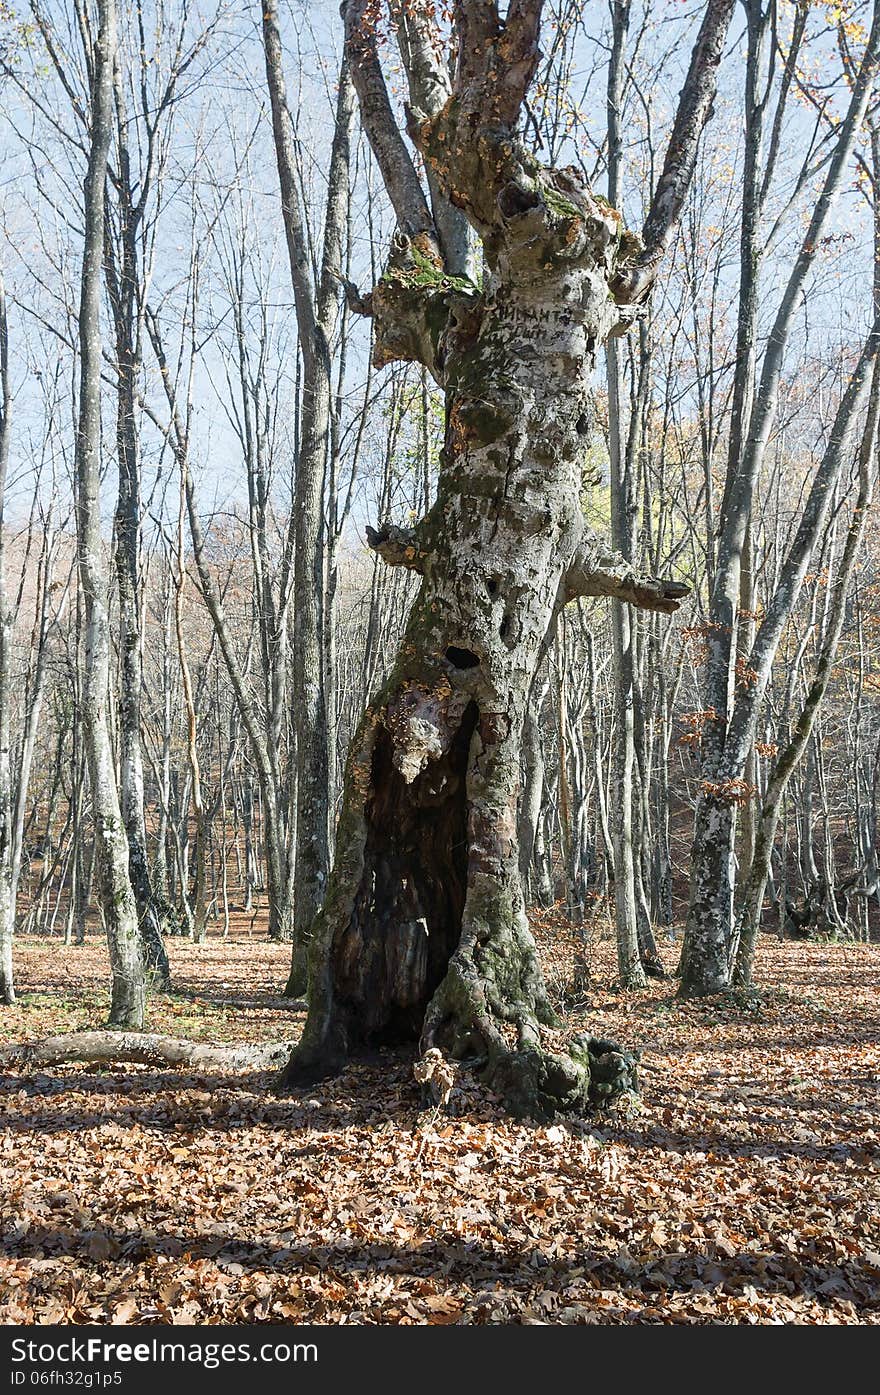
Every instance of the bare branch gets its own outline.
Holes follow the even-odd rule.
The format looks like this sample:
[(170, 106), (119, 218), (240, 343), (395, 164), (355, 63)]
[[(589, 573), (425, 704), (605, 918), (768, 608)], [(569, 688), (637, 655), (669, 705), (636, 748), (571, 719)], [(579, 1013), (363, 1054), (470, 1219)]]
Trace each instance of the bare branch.
[[(430, 0), (390, 0), (390, 10), (396, 26), (397, 42), (407, 77), (409, 94), (408, 124), (418, 127), (421, 121), (439, 116), (452, 92), (450, 73), (445, 59), (443, 37), (440, 32), (434, 7)], [(426, 175), (433, 217), (446, 269), (454, 275), (468, 275), (472, 269), (467, 220), (440, 188), (435, 175), (428, 164)]]
[(264, 0), (261, 6), (266, 73), (271, 105), (275, 148), (283, 208), (283, 216), (294, 294), (295, 306), (301, 347), (305, 356), (314, 351), (316, 323), (315, 291), (308, 250), (308, 240), (297, 188), (292, 122), (288, 104), (283, 69), (283, 55), (279, 33), (277, 0)]
[(567, 602), (579, 597), (595, 597), (608, 596), (628, 603), (638, 608), (670, 614), (677, 610), (691, 589), (687, 584), (670, 579), (649, 576), (636, 572), (630, 563), (619, 553), (606, 546), (592, 531), (588, 530), (565, 577), (564, 586), (564, 598)]
[(708, 0), (706, 11), (692, 54), (688, 73), (683, 86), (662, 172), (658, 181), (642, 234), (644, 249), (631, 269), (621, 276), (613, 288), (616, 299), (623, 304), (643, 299), (651, 288), (661, 260), (675, 233), (693, 173), (700, 135), (711, 114), (717, 83), (717, 71), (736, 0)]
[(94, 1030), (66, 1034), (2, 1046), (0, 1050), (0, 1062), (5, 1068), (56, 1065), (77, 1061), (103, 1064), (132, 1063), (163, 1067), (183, 1066), (192, 1069), (216, 1069), (234, 1072), (278, 1069), (288, 1057), (292, 1042), (280, 1042), (261, 1044), (220, 1044), (193, 1042), (153, 1033)]
[(529, 89), (540, 59), (539, 41), (543, 0), (510, 0), (507, 19), (497, 46), (494, 107), (497, 118), (511, 126), (517, 121), (522, 104)]
[(500, 18), (495, 0), (456, 0), (454, 18), (457, 46), (457, 56), (455, 78), (455, 86), (458, 91), (475, 78), (485, 75), (491, 50), (500, 30)]
[(358, 96), (362, 126), (378, 164), (401, 231), (409, 240), (426, 242), (425, 251), (433, 249), (440, 260), (437, 236), (432, 216), (415, 166), (395, 120), (379, 58), (376, 33), (376, 5), (373, 0), (349, 0), (343, 10), (346, 49), (354, 86)]

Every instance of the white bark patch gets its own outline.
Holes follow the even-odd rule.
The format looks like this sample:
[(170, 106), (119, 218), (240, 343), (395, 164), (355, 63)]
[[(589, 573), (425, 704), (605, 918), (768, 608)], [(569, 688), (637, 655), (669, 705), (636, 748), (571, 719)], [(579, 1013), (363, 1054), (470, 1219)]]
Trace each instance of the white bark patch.
[(395, 747), (393, 763), (407, 783), (411, 783), (430, 761), (439, 757), (443, 752), (443, 746), (438, 728), (428, 721), (417, 717), (413, 717), (399, 725), (395, 733)]
[(444, 681), (433, 689), (426, 689), (414, 684), (407, 685), (388, 706), (385, 723), (394, 743), (392, 763), (409, 785), (428, 764), (445, 754), (458, 727), (466, 700), (454, 694), (449, 683)]

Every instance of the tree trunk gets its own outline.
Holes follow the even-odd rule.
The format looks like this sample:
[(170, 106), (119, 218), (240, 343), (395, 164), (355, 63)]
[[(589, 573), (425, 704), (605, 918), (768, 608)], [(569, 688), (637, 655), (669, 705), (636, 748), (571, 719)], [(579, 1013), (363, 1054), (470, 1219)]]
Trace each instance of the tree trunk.
[[(814, 677), (799, 715), (791, 739), (779, 755), (770, 779), (757, 827), (755, 845), (739, 914), (733, 966), (733, 983), (740, 988), (750, 986), (764, 896), (782, 801), (791, 776), (808, 745), (829, 683), (843, 625), (849, 585), (861, 546), (875, 486), (878, 421), (880, 414), (880, 371), (875, 363), (871, 396), (859, 454), (859, 487), (838, 572), (834, 579), (831, 604)], [(870, 839), (870, 854), (875, 850)]]
[(15, 1002), (13, 971), (13, 942), (15, 911), (15, 887), (13, 873), (13, 831), (14, 815), (10, 758), (10, 711), (11, 707), (10, 664), (13, 629), (13, 614), (7, 595), (5, 564), (5, 496), (10, 440), (10, 420), (11, 402), (5, 288), (0, 275), (0, 1004), (11, 1005)]
[(705, 783), (697, 804), (691, 853), (689, 902), (686, 931), (680, 966), (680, 994), (684, 997), (709, 995), (723, 991), (729, 983), (729, 957), (732, 928), (734, 876), (735, 807), (730, 797), (706, 788)]
[[(772, 149), (762, 176), (758, 166), (764, 110), (761, 54), (767, 41), (766, 22), (758, 5), (750, 3), (747, 78), (747, 131), (741, 247), (741, 266), (736, 377), (727, 477), (720, 517), (720, 535), (706, 634), (708, 653), (703, 704), (708, 716), (703, 736), (702, 779), (695, 812), (689, 904), (682, 961), (682, 996), (713, 995), (728, 985), (734, 937), (735, 804), (752, 796), (744, 777), (767, 674), (781, 631), (780, 610), (791, 611), (797, 591), (776, 587), (776, 618), (762, 623), (747, 668), (766, 673), (749, 683), (737, 682), (736, 665), (740, 615), (741, 571), (753, 499), (775, 417), (785, 352), (794, 318), (836, 198), (844, 182), (856, 139), (871, 98), (880, 60), (880, 3), (873, 6), (872, 25), (859, 70), (852, 83), (848, 109), (840, 122), (820, 192), (782, 294), (767, 341), (758, 385), (753, 384), (761, 213), (775, 157)], [(799, 542), (810, 524), (810, 548), (816, 540), (815, 523), (805, 508), (798, 532)], [(848, 426), (839, 413), (834, 431)], [(836, 468), (828, 449), (823, 463)], [(853, 408), (850, 389), (843, 402)]]
[(290, 1042), (259, 1044), (218, 1044), (193, 1042), (156, 1034), (139, 1032), (83, 1031), (21, 1043), (0, 1046), (0, 1065), (14, 1069), (31, 1066), (52, 1065), (81, 1061), (99, 1064), (132, 1063), (164, 1067), (183, 1067), (190, 1070), (256, 1071), (277, 1069), (289, 1055)]
[(314, 916), (324, 898), (329, 868), (329, 731), (323, 655), (325, 586), (324, 486), (332, 412), (331, 348), (338, 318), (340, 268), (349, 197), (350, 132), (354, 113), (354, 92), (346, 57), (340, 71), (333, 142), (330, 159), (320, 276), (311, 273), (305, 226), (299, 200), (292, 124), (288, 108), (276, 0), (265, 0), (261, 7), (267, 83), (272, 110), (274, 141), (303, 369), (302, 423), (296, 462), (293, 525), (295, 529), (293, 602), (296, 630), (292, 669), (292, 695), (296, 743), (296, 834), (294, 879), (293, 960), (285, 994), (296, 997), (306, 986), (306, 947)]
[[(523, 904), (517, 834), (519, 759), (532, 679), (560, 609), (568, 597), (567, 580), (583, 531), (579, 497), (581, 462), (592, 419), (588, 385), (595, 350), (616, 315), (604, 281), (595, 276), (594, 248), (608, 248), (616, 228), (610, 215), (594, 205), (584, 261), (545, 268), (534, 238), (570, 228), (572, 214), (510, 211), (491, 295), (460, 294), (459, 332), (448, 343), (444, 374), (450, 389), (438, 501), (413, 540), (402, 547), (424, 575), (392, 676), (368, 708), (349, 755), (335, 866), (327, 899), (314, 929), (309, 1023), (285, 1077), (290, 1084), (326, 1074), (362, 1042), (411, 1040), (483, 1056), (512, 1107), (526, 1114), (585, 1107), (590, 1099), (590, 1063), (584, 1051), (565, 1056), (539, 1050), (539, 1028), (554, 1021)], [(397, 537), (373, 534), (388, 561)], [(520, 1051), (510, 1052), (503, 1029), (516, 1027)], [(399, 286), (391, 272), (384, 290), (393, 298)]]
[(459, 208), (482, 239), (486, 267), (482, 288), (450, 272), (427, 198), (394, 119), (379, 60), (373, 8), (368, 0), (346, 0), (346, 46), (364, 125), (398, 219), (398, 237), (387, 271), (370, 296), (376, 366), (400, 359), (421, 362), (446, 392), (446, 421), (436, 503), (415, 530), (383, 526), (367, 536), (388, 563), (410, 566), (424, 577), (391, 676), (369, 705), (350, 749), (334, 867), (311, 938), (308, 1024), (283, 1078), (289, 1086), (331, 1073), (361, 1042), (420, 1039), (422, 1048), (477, 1055), (514, 1112), (544, 1117), (559, 1109), (580, 1110), (635, 1081), (634, 1059), (607, 1044), (577, 1039), (564, 1054), (541, 1046), (541, 1027), (554, 1021), (523, 904), (517, 832), (520, 757), (529, 693), (563, 605), (578, 594), (605, 594), (670, 611), (688, 588), (635, 576), (630, 565), (589, 536), (579, 505), (585, 456), (593, 421), (589, 381), (598, 347), (633, 321), (632, 301), (646, 294), (681, 208), (700, 131), (707, 117), (733, 0), (711, 0), (694, 52), (670, 148), (645, 229), (647, 247), (624, 232), (619, 214), (592, 195), (577, 172), (542, 168), (517, 139), (516, 124), (539, 59), (540, 3), (513, 0), (503, 22), (495, 6), (457, 0), (452, 9), (458, 52), (453, 84), (446, 64), (432, 60), (439, 39), (428, 8), (410, 7), (407, 50), (429, 69), (439, 100), (410, 113), (409, 130), (438, 189)]
[(533, 868), (545, 781), (545, 768), (541, 727), (541, 716), (548, 686), (547, 678), (538, 678), (535, 683), (524, 721), (522, 757), (522, 788), (518, 825), (518, 835), (520, 851), (520, 874), (524, 897), (528, 900), (541, 900), (540, 876), (533, 879)]
[[(166, 989), (170, 986), (170, 967), (163, 940), (159, 900), (154, 894), (147, 857), (144, 809), (144, 777), (141, 738), (141, 698), (142, 686), (140, 572), (141, 530), (140, 468), (135, 418), (135, 379), (137, 363), (133, 347), (133, 291), (129, 290), (124, 307), (115, 307), (117, 328), (117, 441), (119, 464), (119, 485), (116, 515), (116, 565), (120, 623), (119, 737), (120, 741), (119, 797), (129, 850), (129, 876), (135, 897), (145, 958), (156, 986)], [(123, 286), (131, 275), (131, 270), (123, 271)]]
[(107, 708), (110, 649), (110, 622), (100, 523), (100, 403), (102, 359), (100, 305), (105, 186), (112, 113), (112, 75), (116, 42), (116, 14), (113, 0), (99, 0), (99, 32), (95, 45), (91, 143), (85, 191), (85, 237), (79, 323), (81, 363), (79, 415), (75, 462), (79, 575), (85, 603), (85, 648), (83, 694), (84, 735), (89, 764), (102, 914), (106, 925), (112, 972), (111, 1026), (137, 1030), (144, 1024), (145, 982), (136, 904), (129, 877), (127, 837), (121, 814)]

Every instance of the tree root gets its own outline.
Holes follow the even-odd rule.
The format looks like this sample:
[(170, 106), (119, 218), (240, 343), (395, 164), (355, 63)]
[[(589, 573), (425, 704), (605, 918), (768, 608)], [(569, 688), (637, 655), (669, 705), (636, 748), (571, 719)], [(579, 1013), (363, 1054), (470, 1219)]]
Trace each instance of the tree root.
[[(639, 1052), (625, 1052), (614, 1044), (587, 1036), (574, 1037), (565, 1053), (555, 1053), (531, 1044), (512, 1050), (501, 1046), (496, 1037), (483, 1073), (488, 1083), (499, 1093), (512, 1114), (545, 1122), (559, 1112), (587, 1114), (611, 1103), (619, 1094), (638, 1091), (637, 1065)], [(103, 1030), (71, 1033), (0, 1047), (0, 1067), (10, 1069), (84, 1062), (101, 1065), (138, 1064), (164, 1068), (181, 1067), (194, 1070), (221, 1070), (232, 1073), (280, 1070), (290, 1058), (292, 1042), (225, 1045), (193, 1042), (156, 1034)], [(282, 1076), (281, 1089), (290, 1088), (291, 1081)]]
[[(446, 976), (428, 1007), (421, 1040), (422, 1053), (439, 1046), (455, 1060), (476, 1053), (482, 1060), (482, 1075), (514, 1116), (544, 1122), (557, 1113), (588, 1114), (611, 1103), (619, 1095), (638, 1092), (638, 1051), (627, 1052), (616, 1044), (584, 1034), (574, 1037), (561, 1052), (547, 1049), (541, 1042), (541, 1026), (560, 1026), (549, 1004), (530, 933), (515, 926), (505, 944), (506, 956), (498, 956), (499, 972), (509, 975), (502, 985), (485, 962), (481, 973), (474, 959), (476, 936), (467, 932), (450, 960)], [(517, 1044), (513, 1048), (503, 1030), (504, 1023), (517, 1026)]]
[(558, 1113), (588, 1114), (605, 1107), (622, 1094), (638, 1092), (638, 1051), (626, 1052), (613, 1043), (583, 1035), (572, 1039), (564, 1053), (552, 1052), (537, 1046), (504, 1051), (489, 1061), (486, 1073), (492, 1087), (498, 1091), (507, 1107), (517, 1117), (530, 1117), (544, 1123)]

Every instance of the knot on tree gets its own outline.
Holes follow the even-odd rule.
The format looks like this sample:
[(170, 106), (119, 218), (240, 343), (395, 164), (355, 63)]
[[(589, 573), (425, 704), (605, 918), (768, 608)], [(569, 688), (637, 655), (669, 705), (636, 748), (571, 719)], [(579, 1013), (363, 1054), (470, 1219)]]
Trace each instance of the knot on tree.
[(403, 566), (419, 573), (423, 572), (425, 554), (419, 538), (419, 528), (405, 528), (389, 523), (382, 523), (376, 530), (367, 524), (365, 531), (368, 546), (379, 554), (389, 566)]
[(571, 1039), (565, 1052), (551, 1052), (541, 1049), (514, 1050), (506, 1053), (494, 1063), (491, 1072), (492, 1085), (500, 1091), (516, 1115), (546, 1121), (558, 1112), (590, 1113), (607, 1107), (619, 1096), (638, 1093), (638, 1051), (627, 1052), (616, 1044), (584, 1034)]
[(392, 763), (409, 785), (431, 761), (436, 761), (448, 751), (459, 725), (468, 700), (466, 696), (454, 693), (447, 680), (442, 680), (433, 689), (414, 683), (406, 685), (391, 701), (386, 709), (385, 725), (392, 738), (394, 749)]
[(400, 239), (389, 259), (384, 273), (372, 292), (371, 305), (375, 328), (373, 362), (377, 368), (398, 360), (422, 363), (438, 382), (442, 382), (444, 355), (443, 340), (453, 320), (467, 319), (465, 307), (479, 302), (480, 291), (467, 277), (447, 274), (427, 240)]

